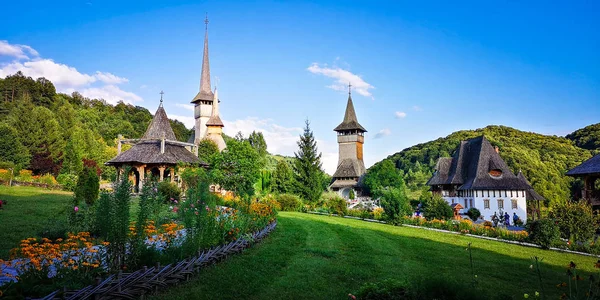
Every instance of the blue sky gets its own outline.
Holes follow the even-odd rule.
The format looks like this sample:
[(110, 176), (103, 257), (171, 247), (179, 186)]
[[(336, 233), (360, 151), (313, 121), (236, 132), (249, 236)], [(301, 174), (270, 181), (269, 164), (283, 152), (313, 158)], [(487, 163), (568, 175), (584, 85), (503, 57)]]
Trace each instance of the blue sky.
[(210, 58), (213, 86), (217, 81), (226, 133), (264, 131), (271, 152), (292, 155), (305, 118), (309, 118), (323, 155), (325, 169), (332, 174), (337, 162), (336, 135), (332, 130), (343, 118), (347, 95), (341, 86), (349, 79), (356, 88), (353, 97), (359, 121), (368, 131), (365, 146), (365, 163), (369, 166), (387, 156), (412, 145), (445, 136), (456, 130), (473, 129), (495, 124), (546, 134), (563, 135), (600, 120), (600, 5), (598, 1), (575, 2), (498, 2), (478, 1), (461, 3), (409, 1), (377, 2), (329, 1), (299, 2), (160, 1), (118, 2), (89, 0), (59, 3), (15, 1), (3, 4), (4, 10), (14, 12), (0, 19), (0, 76), (21, 70), (34, 77), (43, 75), (55, 82), (60, 91), (81, 91), (84, 95), (105, 97), (109, 102), (121, 99), (156, 111), (160, 89), (165, 90), (165, 106), (168, 114), (189, 124), (193, 115), (186, 105), (198, 92), (204, 32), (204, 13), (209, 13)]

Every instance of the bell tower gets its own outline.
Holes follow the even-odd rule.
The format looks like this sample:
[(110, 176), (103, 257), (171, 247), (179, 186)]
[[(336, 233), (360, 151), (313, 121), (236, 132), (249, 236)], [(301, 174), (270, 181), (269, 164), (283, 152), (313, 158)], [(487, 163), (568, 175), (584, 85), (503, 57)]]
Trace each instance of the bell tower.
[(342, 122), (333, 130), (337, 132), (337, 140), (339, 148), (339, 157), (337, 169), (333, 176), (333, 182), (330, 187), (333, 191), (338, 191), (344, 198), (348, 198), (349, 189), (353, 189), (360, 193), (361, 187), (359, 183), (361, 178), (366, 172), (363, 159), (363, 155), (364, 133), (368, 131), (358, 123), (351, 95), (351, 84), (349, 84), (349, 94), (344, 118)]
[(194, 144), (198, 145), (199, 141), (207, 136), (207, 123), (212, 114), (212, 106), (215, 98), (211, 88), (209, 59), (208, 48), (208, 25), (209, 21), (207, 17), (205, 19), (205, 31), (204, 48), (200, 84), (200, 89), (198, 93), (191, 102), (194, 104), (194, 113), (195, 123)]

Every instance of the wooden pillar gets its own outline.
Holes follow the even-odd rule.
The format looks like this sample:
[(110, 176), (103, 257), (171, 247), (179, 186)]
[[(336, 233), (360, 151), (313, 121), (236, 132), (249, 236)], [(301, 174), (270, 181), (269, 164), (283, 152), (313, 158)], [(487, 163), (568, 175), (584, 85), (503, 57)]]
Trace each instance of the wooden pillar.
[(139, 174), (139, 183), (138, 187), (140, 193), (141, 192), (143, 187), (143, 183), (145, 176), (145, 165), (140, 166), (136, 167)]
[(160, 166), (158, 167), (159, 171), (159, 182), (162, 182), (164, 178), (164, 172), (166, 168), (165, 166)]
[(170, 182), (173, 183), (174, 181), (174, 173), (175, 175), (174, 171), (175, 172), (173, 167), (171, 167), (170, 170)]

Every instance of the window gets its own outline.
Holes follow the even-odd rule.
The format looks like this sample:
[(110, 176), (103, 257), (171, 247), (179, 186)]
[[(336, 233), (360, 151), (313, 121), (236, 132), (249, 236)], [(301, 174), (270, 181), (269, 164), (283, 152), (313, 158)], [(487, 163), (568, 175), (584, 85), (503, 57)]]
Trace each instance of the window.
[(465, 208), (466, 208), (470, 207), (468, 205), (468, 199), (464, 199)]
[(499, 199), (498, 202), (498, 209), (504, 209), (504, 201), (501, 199)]
[(453, 205), (455, 202), (455, 200), (454, 199), (451, 200), (452, 202)]
[(472, 199), (470, 199), (470, 207), (473, 207), (474, 205), (474, 200)]
[(484, 199), (484, 209), (489, 209), (490, 207), (490, 200), (488, 199)]
[(512, 206), (512, 208), (513, 210), (518, 208), (517, 200), (513, 200), (515, 199), (511, 200)]

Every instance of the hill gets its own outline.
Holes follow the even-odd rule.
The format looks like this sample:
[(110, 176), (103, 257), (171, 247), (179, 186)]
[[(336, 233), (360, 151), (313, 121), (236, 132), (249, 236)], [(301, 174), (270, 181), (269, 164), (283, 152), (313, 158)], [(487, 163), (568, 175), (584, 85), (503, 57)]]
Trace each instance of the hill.
[(590, 125), (578, 130), (577, 130), (570, 134), (566, 136), (566, 138), (572, 140), (578, 147), (590, 150), (600, 150), (600, 123)]
[(450, 157), (460, 141), (483, 135), (495, 146), (499, 147), (500, 155), (515, 173), (521, 170), (532, 184), (536, 191), (550, 202), (563, 201), (570, 197), (573, 179), (564, 175), (566, 171), (574, 167), (592, 156), (592, 151), (577, 147), (574, 141), (564, 137), (548, 136), (531, 132), (526, 132), (504, 126), (489, 126), (480, 129), (457, 131), (443, 138), (410, 147), (392, 155), (372, 166), (369, 170), (376, 168), (385, 160), (391, 160), (399, 171), (403, 174), (408, 187), (413, 191), (422, 189), (433, 172), (438, 157)]

